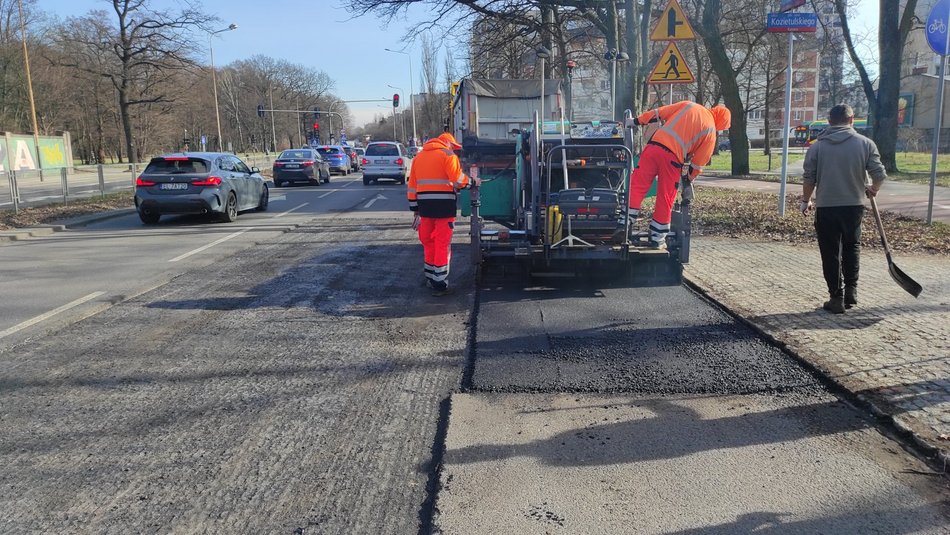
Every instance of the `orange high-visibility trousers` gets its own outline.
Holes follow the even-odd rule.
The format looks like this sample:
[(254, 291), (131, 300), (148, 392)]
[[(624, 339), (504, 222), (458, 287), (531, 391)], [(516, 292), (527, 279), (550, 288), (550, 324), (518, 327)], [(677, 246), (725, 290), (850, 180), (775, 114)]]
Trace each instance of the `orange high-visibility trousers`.
[(421, 217), (418, 232), (419, 239), (423, 246), (424, 252), (424, 274), (434, 289), (445, 289), (448, 285), (449, 268), (451, 256), (451, 247), (455, 218), (437, 218)]
[(654, 144), (647, 144), (641, 154), (638, 167), (632, 172), (630, 187), (628, 217), (635, 218), (639, 215), (642, 202), (654, 179), (657, 178), (657, 197), (652, 220), (650, 224), (650, 239), (661, 244), (670, 230), (672, 208), (681, 174), (681, 169), (673, 164), (679, 163), (675, 155)]

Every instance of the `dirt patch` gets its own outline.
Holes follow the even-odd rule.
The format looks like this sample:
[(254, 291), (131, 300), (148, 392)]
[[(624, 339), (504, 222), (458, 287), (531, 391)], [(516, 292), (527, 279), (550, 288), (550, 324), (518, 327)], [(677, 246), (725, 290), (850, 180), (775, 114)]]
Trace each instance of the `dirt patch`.
[(66, 206), (61, 204), (21, 209), (18, 214), (11, 211), (0, 211), (0, 230), (7, 230), (50, 223), (79, 216), (119, 209), (134, 207), (133, 196), (131, 192), (107, 194), (103, 199), (99, 197), (73, 200)]

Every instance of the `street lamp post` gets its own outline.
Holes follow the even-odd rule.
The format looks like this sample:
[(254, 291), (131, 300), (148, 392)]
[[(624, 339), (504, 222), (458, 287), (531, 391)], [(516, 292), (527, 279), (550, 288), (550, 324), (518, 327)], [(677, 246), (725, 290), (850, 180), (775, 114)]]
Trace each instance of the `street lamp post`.
[(43, 174), (40, 150), (38, 124), (32, 83), (29, 58), (25, 30), (25, 23), (22, 5), (22, 0), (18, 0), (19, 20), (24, 60), (25, 72), (32, 120), (33, 134), (36, 156), (36, 166), (39, 171), (39, 176), (41, 183), (43, 180)]
[(217, 128), (218, 140), (218, 150), (223, 151), (223, 143), (218, 101), (216, 78), (216, 72), (214, 64), (213, 47), (212, 43), (213, 37), (216, 34), (237, 29), (237, 25), (232, 23), (226, 28), (217, 31), (209, 32), (209, 47), (211, 66), (213, 90)]
[(412, 63), (411, 56), (408, 52), (393, 50), (385, 48), (386, 51), (406, 55), (409, 62), (410, 90), (410, 106), (412, 110), (413, 135), (412, 146), (416, 146), (417, 134), (414, 101), (414, 95), (413, 97), (414, 90), (413, 86)]

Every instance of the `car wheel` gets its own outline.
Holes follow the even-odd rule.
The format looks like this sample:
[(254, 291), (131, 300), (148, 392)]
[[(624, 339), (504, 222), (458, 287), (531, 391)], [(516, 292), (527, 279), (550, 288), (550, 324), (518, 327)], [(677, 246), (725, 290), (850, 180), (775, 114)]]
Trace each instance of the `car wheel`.
[(362, 180), (364, 185), (370, 185), (371, 181), (370, 179), (364, 176)]
[(237, 206), (237, 199), (235, 193), (231, 192), (228, 196), (224, 211), (221, 215), (221, 220), (225, 222), (234, 222), (237, 218), (238, 213)]
[(328, 172), (323, 178), (323, 182), (325, 183), (329, 183), (330, 181), (330, 175)]
[(269, 204), (269, 195), (268, 186), (264, 185), (258, 205), (256, 209), (258, 211), (267, 211)]
[(406, 183), (406, 179), (405, 176), (402, 176), (397, 182), (398, 184), (402, 184), (401, 185)]
[(147, 211), (139, 211), (138, 214), (142, 222), (147, 225), (153, 225), (158, 223), (160, 219), (161, 214), (155, 212)]

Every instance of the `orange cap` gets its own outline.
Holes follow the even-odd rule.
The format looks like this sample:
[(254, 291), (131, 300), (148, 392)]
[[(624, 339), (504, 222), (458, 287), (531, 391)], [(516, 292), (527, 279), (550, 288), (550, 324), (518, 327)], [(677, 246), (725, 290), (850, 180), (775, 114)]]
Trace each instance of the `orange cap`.
[(731, 124), (731, 113), (729, 109), (720, 104), (709, 109), (714, 119), (715, 127), (718, 132), (729, 128)]
[(456, 140), (452, 134), (448, 132), (445, 132), (438, 136), (438, 139), (450, 146), (454, 150), (458, 150), (463, 148)]

